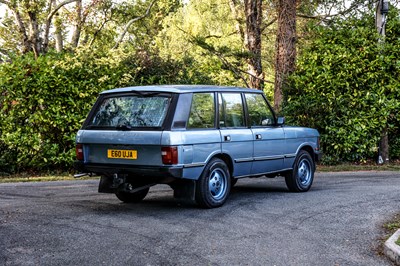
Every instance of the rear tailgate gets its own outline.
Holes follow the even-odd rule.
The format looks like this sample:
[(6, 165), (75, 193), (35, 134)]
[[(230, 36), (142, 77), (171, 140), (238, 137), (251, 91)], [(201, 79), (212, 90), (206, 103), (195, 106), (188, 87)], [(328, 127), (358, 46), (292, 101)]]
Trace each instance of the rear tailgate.
[(161, 141), (162, 131), (129, 131), (107, 130), (79, 130), (77, 137), (77, 143), (83, 144), (84, 160), (84, 164), (101, 164), (143, 166), (153, 166), (162, 165), (161, 150)]

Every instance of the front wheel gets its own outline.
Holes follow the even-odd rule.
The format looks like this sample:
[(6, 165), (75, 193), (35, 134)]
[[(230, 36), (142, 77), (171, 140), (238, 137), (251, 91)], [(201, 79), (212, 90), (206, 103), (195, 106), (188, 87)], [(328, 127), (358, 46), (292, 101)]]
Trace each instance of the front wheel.
[(201, 176), (196, 182), (196, 201), (201, 207), (208, 208), (212, 208), (219, 207), (223, 205), (227, 199), (229, 195), (231, 186), (231, 180), (229, 171), (227, 166), (223, 160), (216, 158), (214, 158), (207, 164)]
[(295, 192), (305, 192), (310, 189), (313, 182), (315, 169), (315, 165), (313, 160), (310, 154), (307, 151), (301, 150), (297, 156), (292, 170), (285, 174), (285, 181), (287, 186), (290, 191)]

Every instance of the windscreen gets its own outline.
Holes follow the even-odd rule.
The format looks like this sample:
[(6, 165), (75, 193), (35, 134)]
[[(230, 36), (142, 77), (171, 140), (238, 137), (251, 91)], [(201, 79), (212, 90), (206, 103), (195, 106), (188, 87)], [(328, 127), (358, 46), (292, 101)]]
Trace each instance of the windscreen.
[(161, 95), (149, 96), (136, 95), (134, 96), (126, 96), (110, 97), (104, 98), (100, 105), (99, 104), (87, 126), (88, 127), (112, 127), (125, 129), (129, 129), (135, 127), (161, 127), (166, 116), (170, 103), (170, 96)]

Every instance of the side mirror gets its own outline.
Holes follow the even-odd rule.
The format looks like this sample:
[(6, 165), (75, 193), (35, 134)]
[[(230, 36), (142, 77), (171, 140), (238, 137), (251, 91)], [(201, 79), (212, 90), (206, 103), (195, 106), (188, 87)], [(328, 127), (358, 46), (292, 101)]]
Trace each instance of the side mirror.
[(278, 117), (277, 121), (277, 125), (279, 126), (283, 126), (285, 123), (285, 117)]

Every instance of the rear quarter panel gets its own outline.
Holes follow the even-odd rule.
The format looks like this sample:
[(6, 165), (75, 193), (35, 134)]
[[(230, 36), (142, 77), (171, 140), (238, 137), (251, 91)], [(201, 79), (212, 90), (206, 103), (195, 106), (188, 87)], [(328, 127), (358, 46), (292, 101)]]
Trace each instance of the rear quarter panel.
[(183, 177), (189, 179), (198, 179), (202, 172), (206, 163), (215, 155), (221, 152), (220, 134), (218, 129), (207, 129), (203, 130), (199, 130), (171, 131), (164, 131), (162, 138), (162, 145), (169, 146), (177, 146), (179, 154), (179, 164), (183, 166)]
[(284, 127), (285, 139), (286, 137), (285, 155), (284, 168), (291, 168), (293, 165), (296, 157), (298, 153), (302, 148), (309, 147), (314, 151), (318, 146), (318, 140), (319, 134), (317, 130), (309, 128), (301, 127)]

